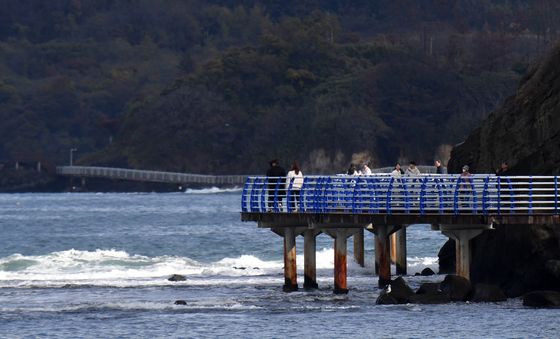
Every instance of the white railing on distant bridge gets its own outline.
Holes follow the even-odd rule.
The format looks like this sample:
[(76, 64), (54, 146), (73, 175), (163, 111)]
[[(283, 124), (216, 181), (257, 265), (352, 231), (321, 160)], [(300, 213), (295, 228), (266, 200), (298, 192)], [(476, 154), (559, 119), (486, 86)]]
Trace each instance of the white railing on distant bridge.
[(220, 185), (243, 185), (247, 176), (245, 175), (206, 175), (158, 171), (140, 170), (105, 167), (81, 166), (61, 166), (56, 169), (58, 175), (84, 177), (94, 177), (136, 181), (187, 184), (193, 183), (197, 184)]
[(248, 177), (243, 188), (241, 207), (243, 212), (270, 213), (348, 213), (391, 214), (473, 214), (488, 215), (521, 214), (558, 215), (558, 176), (523, 176), (501, 177), (493, 175), (475, 175), (463, 177), (459, 175), (430, 175), (394, 177), (390, 175), (375, 174), (370, 176), (309, 176), (304, 178), (303, 185), (299, 191), (293, 189), (293, 179), (286, 182), (286, 178), (266, 177)]

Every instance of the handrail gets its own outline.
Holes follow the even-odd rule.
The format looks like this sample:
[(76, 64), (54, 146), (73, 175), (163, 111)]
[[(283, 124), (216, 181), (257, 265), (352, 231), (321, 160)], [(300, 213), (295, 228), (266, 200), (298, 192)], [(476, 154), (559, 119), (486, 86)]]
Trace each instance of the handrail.
[(347, 175), (327, 176), (308, 176), (304, 178), (298, 199), (293, 199), (294, 206), (289, 204), (287, 198), (293, 196), (292, 180), (286, 182), (284, 177), (248, 177), (243, 188), (241, 203), (243, 212), (272, 213), (308, 213), (312, 214), (333, 213), (376, 214), (416, 214), (421, 215), (432, 214), (455, 215), (461, 214), (488, 215), (524, 214), (529, 215), (558, 215), (558, 176), (516, 176), (504, 177), (492, 175), (474, 175), (467, 177), (456, 175), (429, 175), (394, 177), (387, 175), (376, 174), (369, 176), (351, 176)]

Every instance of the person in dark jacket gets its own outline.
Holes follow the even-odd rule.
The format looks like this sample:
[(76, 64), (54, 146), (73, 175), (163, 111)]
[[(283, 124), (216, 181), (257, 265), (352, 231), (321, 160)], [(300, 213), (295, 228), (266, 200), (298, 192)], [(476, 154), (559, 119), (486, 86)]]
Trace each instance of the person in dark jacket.
[(277, 198), (278, 206), (281, 206), (284, 182), (286, 176), (286, 172), (284, 168), (279, 165), (278, 160), (274, 159), (269, 162), (270, 166), (266, 173), (267, 178), (268, 182), (268, 208), (271, 209), (274, 207), (275, 193), (278, 186), (278, 193)]
[(501, 165), (500, 168), (497, 169), (495, 173), (498, 176), (508, 176), (509, 174), (509, 172), (508, 163), (504, 161)]
[(441, 164), (441, 162), (438, 158), (438, 160), (435, 160), (436, 174), (443, 174), (443, 168)]

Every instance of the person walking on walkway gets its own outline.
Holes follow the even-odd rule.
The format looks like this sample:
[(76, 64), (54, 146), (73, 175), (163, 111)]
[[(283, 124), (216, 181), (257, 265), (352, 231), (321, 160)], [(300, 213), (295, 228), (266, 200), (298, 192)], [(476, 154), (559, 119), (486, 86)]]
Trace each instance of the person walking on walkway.
[[(291, 211), (295, 212), (298, 208), (298, 203), (300, 199), (300, 194), (303, 184), (303, 175), (297, 162), (298, 161), (294, 161), (292, 165), (291, 170), (287, 173), (286, 180), (286, 190), (288, 193), (288, 203)], [(290, 183), (291, 185), (291, 191), (290, 188)]]
[[(282, 195), (283, 193), (280, 184), (282, 180), (286, 175), (286, 172), (284, 168), (280, 166), (277, 159), (274, 159), (269, 162), (270, 166), (266, 173), (268, 186), (268, 207), (271, 211), (274, 206), (275, 200), (276, 200), (278, 208), (280, 208), (282, 203)], [(278, 192), (276, 191), (278, 187)]]

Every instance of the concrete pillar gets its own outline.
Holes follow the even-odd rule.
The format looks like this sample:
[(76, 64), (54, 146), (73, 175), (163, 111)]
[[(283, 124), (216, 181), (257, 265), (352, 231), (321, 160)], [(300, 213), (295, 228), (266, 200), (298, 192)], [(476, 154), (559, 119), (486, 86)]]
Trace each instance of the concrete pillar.
[(15, 164), (15, 170), (19, 170), (20, 167), (19, 162), (20, 161), (16, 161)]
[(343, 230), (337, 230), (335, 239), (334, 268), (334, 294), (343, 294), (348, 293), (347, 284), (347, 233)]
[(403, 225), (400, 229), (390, 236), (395, 237), (395, 245), (396, 243), (395, 250), (396, 254), (395, 258), (396, 272), (397, 275), (407, 275), (407, 254), (406, 231), (406, 227)]
[(304, 288), (309, 289), (314, 289), (318, 287), (316, 276), (316, 238), (320, 231), (309, 229), (304, 232)]
[(455, 240), (456, 246), (456, 274), (470, 280), (470, 269), (471, 255), (470, 240), (483, 232), (483, 229), (444, 229), (442, 233), (450, 238)]
[(364, 230), (363, 228), (356, 231), (358, 232), (353, 235), (354, 247), (354, 258), (357, 263), (362, 267), (366, 266), (365, 265), (364, 258)]
[(286, 227), (284, 230), (284, 274), (285, 282), (283, 288), (284, 292), (296, 291), (298, 290), (297, 279), (296, 248), (295, 233), (294, 227)]
[(378, 275), (378, 287), (385, 287), (389, 283), (391, 278), (391, 274), (390, 251), (390, 241), (389, 236), (394, 232), (399, 229), (399, 226), (387, 225), (375, 225), (372, 230), (375, 235), (375, 245), (376, 267), (376, 272)]
[(81, 188), (84, 189), (86, 185), (86, 179), (87, 178), (83, 177), (81, 179)]
[(41, 172), (42, 170), (42, 166), (40, 161), (38, 161), (37, 164), (37, 172)]
[(378, 235), (376, 234), (374, 234), (374, 254), (375, 266), (374, 264), (375, 274), (378, 275), (379, 275), (379, 257), (380, 253), (378, 249)]
[(390, 259), (388, 225), (381, 225), (376, 227), (377, 232), (375, 237), (376, 241), (375, 247), (376, 255), (379, 261), (378, 286), (381, 287), (385, 287), (389, 283), (391, 279), (390, 266)]

